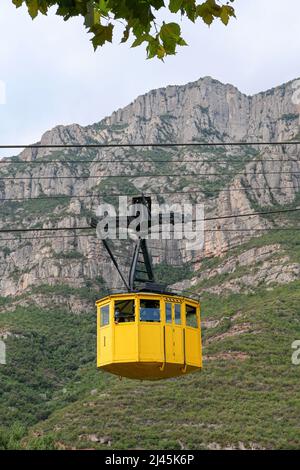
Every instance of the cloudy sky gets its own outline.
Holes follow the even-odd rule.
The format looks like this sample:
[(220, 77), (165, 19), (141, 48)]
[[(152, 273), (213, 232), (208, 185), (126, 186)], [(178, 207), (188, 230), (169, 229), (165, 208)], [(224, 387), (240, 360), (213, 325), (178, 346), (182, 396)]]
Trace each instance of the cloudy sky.
[(300, 37), (299, 31), (300, 19), (300, 0), (235, 0), (237, 20), (233, 20), (228, 28), (216, 23), (210, 29), (199, 21), (196, 25), (184, 21), (182, 25), (183, 35), (190, 45), (180, 49), (176, 56), (167, 58), (164, 64), (156, 59), (149, 61), (145, 60), (145, 51), (140, 48), (131, 49), (126, 45), (108, 45), (95, 53), (80, 19), (75, 19), (65, 22), (52, 14), (32, 21), (24, 8), (16, 10), (11, 0), (1, 0), (0, 11), (0, 144), (31, 143), (37, 141), (44, 131), (58, 124), (80, 123), (84, 125), (98, 121), (116, 109), (125, 106), (137, 96), (155, 88), (173, 84), (183, 84), (208, 75), (225, 82), (233, 83), (244, 93), (251, 94), (270, 88), (300, 76), (299, 63)]

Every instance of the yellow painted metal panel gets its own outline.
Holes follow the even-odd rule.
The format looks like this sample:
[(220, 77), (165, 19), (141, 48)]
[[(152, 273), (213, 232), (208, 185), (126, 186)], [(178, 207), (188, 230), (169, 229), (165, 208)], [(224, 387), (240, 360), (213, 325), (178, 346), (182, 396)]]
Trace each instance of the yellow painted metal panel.
[[(97, 348), (98, 346), (97, 355), (97, 363), (104, 364), (112, 361), (113, 345), (112, 328), (112, 324), (111, 305), (107, 303), (98, 307), (99, 311), (98, 318), (98, 335)], [(106, 326), (101, 326), (101, 308), (108, 306), (109, 306), (109, 324), (105, 325)]]
[(201, 351), (200, 338), (199, 329), (196, 328), (186, 327), (185, 336), (185, 345), (186, 349), (185, 351), (186, 363), (190, 365), (194, 365), (200, 367), (201, 365)]
[(182, 327), (174, 326), (173, 333), (174, 347), (174, 351), (173, 358), (174, 358), (173, 362), (175, 363), (184, 364), (184, 358), (183, 337), (183, 329)]
[(202, 367), (202, 337), (201, 320), (201, 309), (200, 304), (198, 304), (197, 309), (198, 326), (199, 330), (199, 334), (200, 352), (200, 363), (199, 367), (203, 368)]
[(114, 351), (113, 360), (116, 362), (137, 361), (138, 355), (138, 344), (137, 325), (133, 322), (129, 322), (127, 323), (122, 323), (114, 325), (113, 329), (114, 331)]
[(184, 359), (183, 336), (183, 327), (177, 326), (173, 325), (166, 325), (165, 330), (165, 341), (166, 361), (171, 363), (184, 364)]
[(112, 330), (110, 326), (107, 326), (100, 328), (99, 341), (98, 348), (99, 346), (99, 360), (101, 364), (107, 363), (111, 361), (112, 359)]
[(100, 356), (100, 308), (101, 307), (97, 306), (97, 365), (98, 367), (101, 365)]
[(164, 362), (163, 339), (163, 329), (161, 323), (142, 323), (142, 321), (139, 325), (139, 361), (153, 361)]
[(174, 377), (182, 376), (188, 373), (197, 371), (200, 368), (192, 366), (182, 367), (182, 365), (176, 364), (166, 364), (165, 367), (161, 367), (161, 364), (156, 362), (131, 362), (129, 363), (114, 363), (102, 366), (102, 369), (113, 374), (120, 376), (127, 377), (132, 379), (149, 380), (153, 381), (158, 380)]
[(165, 346), (166, 362), (175, 362), (174, 346), (173, 341), (174, 343), (173, 334), (173, 325), (171, 324), (172, 325), (167, 324), (165, 327)]

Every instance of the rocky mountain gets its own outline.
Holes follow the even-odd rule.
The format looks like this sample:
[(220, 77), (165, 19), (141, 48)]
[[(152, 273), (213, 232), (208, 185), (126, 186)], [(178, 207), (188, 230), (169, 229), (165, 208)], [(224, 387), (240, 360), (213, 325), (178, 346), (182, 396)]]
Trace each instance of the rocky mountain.
[[(3, 161), (0, 168), (1, 228), (38, 228), (73, 227), (86, 225), (86, 217), (93, 214), (99, 202), (111, 201), (111, 193), (126, 194), (155, 193), (154, 201), (170, 203), (188, 201), (204, 204), (206, 218), (253, 212), (271, 207), (288, 206), (297, 202), (300, 183), (300, 162), (297, 145), (283, 146), (249, 146), (241, 147), (228, 146), (115, 148), (57, 149), (26, 149), (19, 155)], [(193, 83), (154, 90), (136, 99), (133, 103), (95, 124), (85, 127), (77, 125), (59, 126), (43, 134), (40, 144), (151, 143), (293, 141), (299, 137), (299, 105), (295, 104), (295, 81), (253, 96), (247, 96), (231, 85), (221, 83), (208, 76)], [(86, 304), (78, 296), (79, 289), (96, 291), (105, 286), (120, 287), (120, 280), (96, 237), (79, 236), (79, 232), (59, 234), (52, 232), (41, 237), (37, 232), (33, 234), (2, 235), (0, 242), (0, 295), (4, 297), (23, 294), (35, 287), (35, 300), (42, 302), (44, 295), (36, 289), (45, 285), (56, 286), (64, 285), (76, 289), (69, 300), (71, 309), (86, 309)], [(206, 221), (204, 250), (186, 252), (181, 242), (149, 241), (158, 274), (166, 273), (166, 266), (173, 266), (173, 282), (193, 277), (207, 257), (224, 256), (230, 248), (236, 247), (276, 226), (277, 221), (269, 217), (257, 216)], [(123, 246), (119, 244), (118, 251), (129, 256), (131, 247), (129, 243)], [(299, 273), (296, 268), (288, 270), (287, 281)], [(126, 265), (128, 260), (121, 259), (119, 263)], [(67, 158), (77, 163), (66, 163)], [(190, 286), (187, 280), (183, 286)]]

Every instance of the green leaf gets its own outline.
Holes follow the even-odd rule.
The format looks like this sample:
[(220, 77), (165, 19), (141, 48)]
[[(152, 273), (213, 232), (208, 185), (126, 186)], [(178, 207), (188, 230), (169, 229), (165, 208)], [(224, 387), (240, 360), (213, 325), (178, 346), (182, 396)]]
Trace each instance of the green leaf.
[(188, 18), (189, 19), (193, 22), (195, 22), (197, 16), (196, 15), (196, 1), (194, 0), (183, 0), (182, 7), (182, 9), (186, 14)]
[(39, 0), (39, 10), (42, 14), (46, 15), (48, 11), (48, 9), (51, 5), (48, 4), (47, 0)]
[(163, 41), (175, 40), (176, 41), (179, 39), (181, 30), (180, 31), (180, 26), (176, 23), (166, 23), (162, 25), (160, 32), (160, 36)]
[(98, 4), (99, 6), (99, 10), (100, 10), (102, 14), (107, 15), (109, 13), (110, 9), (108, 0), (99, 0)]
[(158, 58), (162, 60), (165, 57), (166, 53), (166, 52), (163, 46), (159, 45), (157, 49), (157, 50), (156, 54)]
[(111, 23), (106, 26), (100, 24), (94, 25), (91, 29), (90, 27), (90, 31), (94, 33), (94, 37), (92, 38), (92, 42), (95, 50), (96, 50), (98, 46), (102, 46), (105, 42), (112, 42), (113, 29), (114, 27)]
[(135, 39), (135, 40), (131, 46), (132, 48), (136, 47), (140, 45), (144, 42), (146, 41), (148, 42), (153, 40), (154, 39), (153, 36), (152, 36), (148, 34), (143, 34)]
[(206, 2), (205, 4), (198, 5), (196, 9), (196, 14), (197, 16), (202, 18), (204, 22), (208, 25), (211, 25), (214, 20), (214, 16), (213, 16), (209, 7)]
[(160, 44), (158, 39), (156, 38), (152, 38), (154, 39), (150, 41), (147, 47), (148, 57), (146, 58), (150, 59), (156, 56), (162, 59), (165, 54), (164, 50)]
[(39, 7), (38, 0), (26, 0), (26, 4), (27, 4), (28, 11), (32, 19), (33, 19), (38, 15)]
[(166, 54), (171, 55), (176, 53), (176, 47), (177, 45), (184, 46), (182, 45), (187, 45), (186, 43), (180, 35), (181, 33), (180, 26), (176, 23), (170, 23), (162, 25), (159, 35), (163, 43), (163, 47), (165, 51)]
[(163, 0), (150, 0), (151, 5), (157, 10), (158, 10), (163, 7), (165, 6), (165, 4)]
[(21, 7), (24, 1), (25, 0), (12, 0), (12, 2), (16, 7), (17, 8)]
[(223, 23), (223, 24), (227, 25), (231, 16), (235, 16), (233, 8), (231, 6), (227, 6), (225, 5), (221, 7), (220, 14), (220, 18)]
[(142, 25), (141, 24), (138, 20), (133, 20), (135, 21), (131, 21), (130, 23), (132, 27), (132, 31), (135, 36), (137, 38), (141, 36), (141, 35), (149, 32), (149, 28), (146, 32), (145, 29), (146, 28)]
[(183, 38), (179, 38), (179, 40), (177, 42), (178, 45), (182, 46), (186, 46), (188, 45), (184, 39)]
[(172, 13), (177, 13), (181, 8), (184, 0), (170, 0), (169, 4), (169, 8)]

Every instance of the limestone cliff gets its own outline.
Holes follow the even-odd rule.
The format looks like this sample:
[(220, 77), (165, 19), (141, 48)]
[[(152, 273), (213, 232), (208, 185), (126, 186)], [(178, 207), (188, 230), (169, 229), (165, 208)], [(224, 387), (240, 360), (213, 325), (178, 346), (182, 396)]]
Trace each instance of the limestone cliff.
[[(117, 148), (101, 149), (26, 149), (17, 157), (5, 160), (0, 169), (0, 185), (1, 210), (0, 227), (73, 227), (86, 225), (86, 216), (92, 214), (99, 201), (108, 200), (111, 193), (135, 193), (146, 192), (157, 193), (154, 200), (170, 202), (194, 201), (204, 204), (206, 218), (253, 212), (266, 208), (297, 204), (300, 184), (300, 162), (297, 145), (256, 147), (251, 145), (244, 147)], [(195, 82), (182, 86), (173, 86), (151, 91), (98, 123), (85, 127), (76, 124), (56, 127), (42, 135), (40, 144), (145, 143), (289, 141), (299, 138), (299, 106), (295, 102), (295, 81), (253, 96), (247, 96), (231, 85), (221, 83), (208, 76)], [(31, 239), (32, 235), (2, 235), (0, 242), (0, 296), (21, 294), (36, 286), (65, 284), (76, 289), (97, 288), (106, 284), (116, 288), (122, 283), (96, 238), (71, 234), (67, 237), (57, 237), (51, 232), (48, 237)], [(191, 262), (190, 269), (195, 272), (207, 256), (223, 256), (228, 250), (275, 226), (278, 221), (264, 216), (252, 216), (244, 218), (214, 220), (206, 223), (204, 251), (186, 252), (179, 242), (152, 241), (154, 261), (157, 265), (185, 266)], [(127, 257), (130, 252), (130, 243), (126, 248), (119, 247)], [(185, 272), (178, 269), (178, 280), (185, 278)], [(77, 164), (61, 163), (66, 159), (78, 160)], [(67, 196), (48, 201), (46, 196)], [(21, 198), (40, 198), (23, 203)], [(294, 267), (293, 276), (299, 274), (298, 267)], [(123, 174), (122, 178), (112, 178), (117, 174)], [(124, 257), (121, 261), (126, 266)]]

